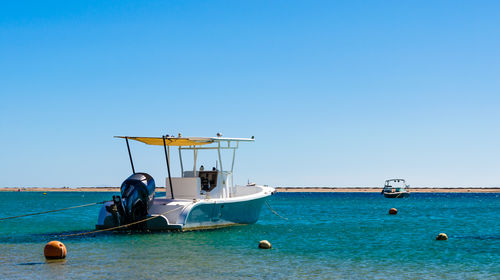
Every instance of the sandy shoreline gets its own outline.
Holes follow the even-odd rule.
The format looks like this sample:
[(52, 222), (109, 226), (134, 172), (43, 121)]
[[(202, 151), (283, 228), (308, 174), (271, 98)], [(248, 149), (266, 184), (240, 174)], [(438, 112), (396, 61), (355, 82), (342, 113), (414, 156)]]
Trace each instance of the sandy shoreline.
[[(410, 192), (417, 193), (500, 193), (500, 188), (409, 188)], [(277, 188), (277, 192), (350, 192), (354, 193), (358, 192), (367, 193), (380, 193), (383, 188)]]
[[(116, 187), (92, 187), (70, 188), (0, 188), (0, 192), (16, 192), (20, 191), (35, 192), (120, 192), (120, 188)], [(380, 193), (382, 188), (343, 188), (313, 187), (307, 188), (293, 187), (276, 187), (277, 192), (340, 192), (363, 193)], [(411, 188), (409, 192), (418, 193), (500, 193), (500, 188), (493, 188), (488, 188)], [(158, 191), (164, 191), (164, 188), (157, 188)]]
[(57, 188), (35, 187), (29, 187), (27, 188), (0, 188), (0, 192), (20, 192), (18, 191), (27, 192), (120, 192), (120, 188), (116, 187), (92, 187), (70, 188)]

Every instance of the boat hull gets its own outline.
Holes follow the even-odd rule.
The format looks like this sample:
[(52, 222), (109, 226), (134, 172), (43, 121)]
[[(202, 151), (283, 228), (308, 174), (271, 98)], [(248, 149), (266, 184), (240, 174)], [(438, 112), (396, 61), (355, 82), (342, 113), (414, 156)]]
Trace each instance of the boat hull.
[(213, 228), (239, 224), (252, 224), (258, 221), (262, 207), (268, 197), (246, 201), (231, 202), (207, 203), (196, 205), (192, 208), (186, 218), (183, 226), (183, 230), (188, 230), (208, 228)]
[[(155, 231), (174, 230), (184, 231), (206, 229), (223, 227), (235, 225), (252, 224), (258, 221), (262, 207), (268, 198), (273, 192), (269, 192), (264, 195), (248, 198), (243, 197), (239, 198), (221, 199), (205, 199), (196, 201), (182, 200), (175, 200), (163, 198), (155, 199), (153, 205), (149, 211), (148, 220), (143, 223), (141, 228), (145, 230)], [(96, 228), (100, 229), (111, 228), (119, 226), (111, 214), (106, 211), (106, 204), (101, 210)], [(122, 229), (128, 229), (127, 227)]]
[(383, 193), (384, 195), (384, 197), (389, 198), (404, 198), (409, 197), (410, 193), (408, 192), (400, 192), (398, 193)]

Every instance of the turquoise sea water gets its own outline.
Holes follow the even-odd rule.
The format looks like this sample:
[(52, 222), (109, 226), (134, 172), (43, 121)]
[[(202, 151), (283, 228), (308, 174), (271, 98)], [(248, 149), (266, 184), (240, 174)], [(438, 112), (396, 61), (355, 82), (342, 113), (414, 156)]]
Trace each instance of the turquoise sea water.
[[(112, 279), (227, 279), (232, 278), (267, 279), (500, 279), (500, 194), (413, 194), (407, 199), (387, 199), (375, 193), (278, 193), (270, 198), (271, 207), (289, 220), (283, 220), (264, 207), (259, 222), (253, 225), (232, 227), (215, 230), (181, 233), (107, 233), (76, 237), (61, 237), (57, 235), (94, 229), (100, 205), (67, 211), (0, 222), (0, 278), (5, 279)], [(1, 192), (0, 197), (0, 217), (54, 209), (110, 199), (113, 193), (63, 193)], [(69, 250), (66, 261), (46, 262), (43, 256), (43, 246), (50, 240), (61, 240)], [(258, 241), (268, 239), (274, 247), (270, 250), (257, 249)], [(434, 241), (435, 236), (442, 231), (448, 234), (449, 241)], [(387, 214), (390, 207), (398, 208), (396, 216)]]

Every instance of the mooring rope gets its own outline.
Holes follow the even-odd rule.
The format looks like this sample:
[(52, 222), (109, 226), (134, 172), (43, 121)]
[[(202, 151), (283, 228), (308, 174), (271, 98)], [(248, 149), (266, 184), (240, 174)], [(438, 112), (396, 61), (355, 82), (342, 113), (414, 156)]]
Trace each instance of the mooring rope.
[(93, 234), (93, 233), (97, 233), (114, 230), (131, 226), (132, 225), (140, 223), (157, 218), (163, 215), (165, 215), (174, 211), (188, 206), (189, 204), (185, 206), (181, 206), (176, 208), (160, 214), (156, 216), (152, 216), (148, 218), (130, 223), (128, 224), (117, 226), (115, 227), (98, 230), (90, 231), (91, 232), (86, 232), (71, 234), (63, 235), (59, 235), (57, 236), (64, 237), (75, 236)]
[(40, 212), (27, 214), (20, 215), (8, 217), (0, 218), (0, 221), (11, 219), (19, 218), (24, 217), (38, 215), (44, 214), (61, 211), (73, 209), (78, 208), (91, 206), (99, 204), (102, 204), (109, 201), (101, 201), (103, 202), (98, 202), (80, 205), (74, 206), (58, 209)]
[(272, 211), (272, 213), (283, 219), (288, 221), (288, 218), (284, 217), (279, 214), (270, 206), (268, 201), (266, 199), (266, 204), (268, 208)]

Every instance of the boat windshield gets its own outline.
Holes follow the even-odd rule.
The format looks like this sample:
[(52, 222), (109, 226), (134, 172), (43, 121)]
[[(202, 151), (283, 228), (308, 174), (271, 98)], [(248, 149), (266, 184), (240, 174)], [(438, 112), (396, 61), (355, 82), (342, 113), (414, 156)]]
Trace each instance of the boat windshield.
[(406, 187), (405, 181), (401, 180), (388, 180), (390, 181), (386, 181), (386, 183), (384, 187), (384, 190), (389, 189), (389, 190), (394, 189), (394, 191), (398, 192), (399, 191), (403, 191), (405, 190), (407, 186)]

